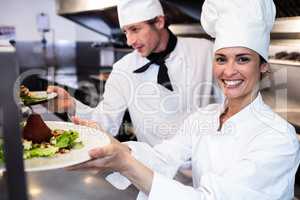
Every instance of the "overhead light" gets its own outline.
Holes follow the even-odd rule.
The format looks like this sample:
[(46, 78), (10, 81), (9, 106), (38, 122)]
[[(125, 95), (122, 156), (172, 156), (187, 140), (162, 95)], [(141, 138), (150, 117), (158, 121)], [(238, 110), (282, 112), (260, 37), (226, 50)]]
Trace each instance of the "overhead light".
[(59, 13), (61, 14), (66, 13), (74, 13), (83, 11), (100, 10), (105, 10), (105, 9), (113, 7), (117, 5), (117, 0), (56, 0), (56, 4), (58, 12)]

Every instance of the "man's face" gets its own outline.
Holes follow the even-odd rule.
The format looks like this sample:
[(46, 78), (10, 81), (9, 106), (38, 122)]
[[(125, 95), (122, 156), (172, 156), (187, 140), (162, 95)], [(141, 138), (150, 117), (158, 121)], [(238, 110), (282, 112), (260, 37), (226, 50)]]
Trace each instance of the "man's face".
[(159, 26), (156, 25), (156, 23), (152, 24), (150, 24), (146, 22), (139, 22), (141, 23), (137, 23), (129, 25), (123, 27), (123, 30), (126, 36), (127, 40), (127, 44), (139, 52), (142, 57), (147, 57), (150, 53), (155, 52), (159, 45), (161, 38), (161, 34)]

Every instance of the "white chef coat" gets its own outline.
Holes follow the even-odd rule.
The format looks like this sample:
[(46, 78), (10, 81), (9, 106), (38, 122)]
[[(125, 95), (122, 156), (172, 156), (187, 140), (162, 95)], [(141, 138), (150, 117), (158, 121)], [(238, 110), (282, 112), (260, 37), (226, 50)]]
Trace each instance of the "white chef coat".
[(133, 71), (141, 67), (150, 61), (145, 58), (141, 57), (137, 51), (130, 53), (114, 64), (112, 72), (105, 86), (104, 98), (96, 108), (92, 109), (77, 102), (76, 113), (79, 117), (96, 121), (109, 133), (116, 135), (122, 120), (125, 110), (128, 109), (138, 141), (146, 142), (151, 145), (159, 144), (162, 140), (173, 137), (186, 117), (193, 112), (200, 106), (208, 105), (212, 97), (212, 85), (213, 81), (212, 74), (212, 42), (208, 40), (192, 38), (178, 38), (178, 42), (174, 50), (165, 61), (174, 91), (170, 91), (157, 83), (158, 65), (152, 64), (145, 73), (133, 73)]
[[(146, 165), (155, 170), (151, 191), (148, 200), (164, 200), (168, 199), (177, 200), (288, 200), (293, 199), (294, 189), (294, 178), (299, 162), (299, 143), (296, 136), (295, 129), (283, 119), (272, 111), (263, 101), (260, 93), (257, 98), (250, 104), (225, 122), (219, 132), (219, 117), (222, 112), (224, 107), (218, 104), (212, 104), (199, 110), (186, 119), (180, 130), (173, 138), (158, 145), (153, 148), (146, 144), (134, 142), (129, 143), (135, 157)], [(193, 179), (194, 187), (186, 186), (170, 178), (173, 176), (180, 165), (190, 158), (192, 159)], [(144, 199), (145, 195), (140, 193), (139, 198)]]

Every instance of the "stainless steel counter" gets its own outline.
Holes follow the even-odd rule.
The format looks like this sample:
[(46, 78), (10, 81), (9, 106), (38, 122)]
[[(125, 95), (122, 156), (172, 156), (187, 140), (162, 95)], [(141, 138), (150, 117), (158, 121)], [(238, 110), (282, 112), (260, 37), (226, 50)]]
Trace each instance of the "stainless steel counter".
[[(54, 170), (39, 172), (35, 172), (27, 173), (28, 195), (31, 200), (75, 200), (120, 200), (118, 199), (130, 200), (135, 199), (137, 195), (137, 190), (132, 186), (125, 191), (121, 191), (116, 189), (107, 182), (105, 180), (100, 174), (95, 174), (91, 172), (73, 172), (67, 171), (63, 169)], [(0, 200), (7, 200), (7, 194), (5, 190), (6, 186), (5, 185), (4, 178), (5, 174), (0, 177)]]

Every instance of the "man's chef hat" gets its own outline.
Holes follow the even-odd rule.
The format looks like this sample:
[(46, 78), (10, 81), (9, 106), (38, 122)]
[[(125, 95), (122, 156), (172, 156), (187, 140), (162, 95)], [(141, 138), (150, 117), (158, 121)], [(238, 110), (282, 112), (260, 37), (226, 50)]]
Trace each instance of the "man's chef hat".
[(119, 22), (121, 28), (127, 25), (140, 22), (149, 20), (154, 18), (158, 16), (162, 16), (164, 15), (163, 10), (161, 4), (159, 0), (119, 0), (117, 6)]
[(202, 8), (201, 23), (205, 31), (214, 38), (216, 38), (214, 46), (214, 51), (226, 47), (246, 47), (255, 51), (263, 57), (267, 62), (268, 58), (268, 54), (270, 39), (270, 35), (275, 19), (276, 9), (273, 0), (205, 0)]

